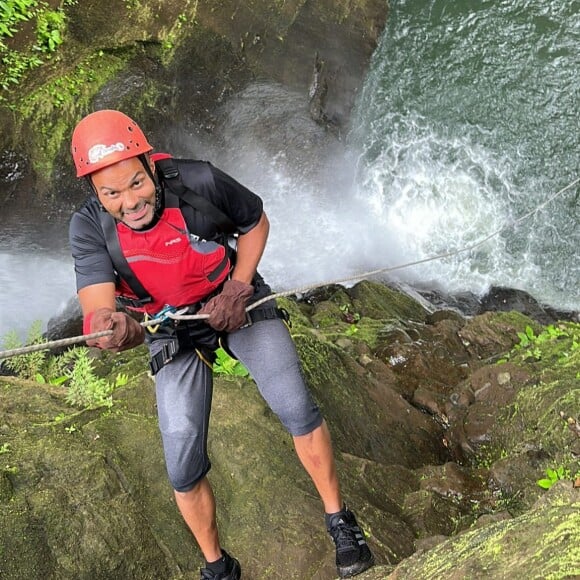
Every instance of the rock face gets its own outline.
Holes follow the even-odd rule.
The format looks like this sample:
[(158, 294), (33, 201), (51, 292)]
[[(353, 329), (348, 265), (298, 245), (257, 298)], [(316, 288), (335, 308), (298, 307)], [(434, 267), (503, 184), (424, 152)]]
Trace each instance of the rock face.
[[(580, 474), (577, 417), (580, 401), (578, 380), (580, 327), (571, 321), (544, 328), (520, 313), (489, 313), (466, 319), (451, 311), (428, 312), (402, 291), (364, 281), (353, 288), (329, 287), (301, 301), (282, 300), (292, 316), (292, 332), (303, 362), (304, 372), (332, 432), (344, 495), (366, 531), (378, 565), (360, 579), (408, 578), (531, 575), (538, 569), (555, 579), (578, 575), (580, 492), (571, 481)], [(135, 578), (196, 579), (201, 558), (176, 509), (166, 478), (157, 426), (153, 384), (146, 371), (146, 353), (140, 348), (116, 356), (102, 355), (98, 361), (100, 374), (112, 378), (122, 371), (131, 377), (128, 384), (115, 390), (113, 406), (81, 410), (65, 404), (66, 386), (56, 387), (9, 377), (0, 377), (0, 567), (2, 579)], [(314, 488), (296, 458), (290, 440), (249, 379), (216, 375), (210, 437), (211, 479), (218, 500), (218, 517), (223, 544), (240, 558), (247, 578), (335, 578), (334, 555)], [(561, 478), (547, 492), (536, 484), (548, 468), (561, 470)]]
[[(356, 96), (386, 18), (387, 4), (379, 0), (348, 2), (293, 0), (289, 2), (189, 0), (121, 2), (106, 0), (101, 2), (66, 3), (63, 8), (67, 24), (62, 45), (44, 65), (26, 77), (0, 101), (0, 176), (7, 186), (0, 188), (13, 201), (27, 202), (32, 180), (37, 198), (54, 191), (74, 190), (68, 153), (68, 140), (74, 126), (81, 116), (96, 108), (119, 108), (136, 117), (159, 146), (167, 147), (167, 129), (175, 123), (195, 133), (210, 135), (217, 121), (216, 110), (253, 79), (266, 79), (302, 93), (316, 120), (337, 130), (345, 129)], [(34, 54), (34, 37), (24, 29), (10, 43), (24, 54)]]

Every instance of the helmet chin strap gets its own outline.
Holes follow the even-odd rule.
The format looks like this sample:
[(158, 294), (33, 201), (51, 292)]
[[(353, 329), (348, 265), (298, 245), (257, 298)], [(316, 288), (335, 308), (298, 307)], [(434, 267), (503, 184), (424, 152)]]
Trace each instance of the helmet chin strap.
[(92, 181), (91, 174), (89, 174), (85, 176), (85, 180), (92, 192), (98, 204), (99, 208), (102, 212), (106, 212), (106, 210), (102, 204), (98, 196), (97, 191)]
[(160, 183), (157, 178), (156, 174), (152, 171), (149, 162), (148, 155), (144, 153), (138, 156), (146, 172), (153, 182), (155, 186), (155, 197), (154, 214), (156, 218), (160, 217), (161, 210), (163, 209), (163, 189)]

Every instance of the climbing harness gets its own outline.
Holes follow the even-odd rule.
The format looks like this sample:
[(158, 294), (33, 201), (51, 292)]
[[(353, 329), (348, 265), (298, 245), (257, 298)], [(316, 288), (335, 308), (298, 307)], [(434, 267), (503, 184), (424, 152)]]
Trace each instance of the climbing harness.
[[(265, 302), (278, 298), (301, 294), (327, 285), (342, 284), (371, 277), (383, 273), (388, 273), (424, 263), (449, 257), (473, 250), (507, 229), (512, 228), (526, 220), (538, 212), (562, 194), (576, 185), (580, 182), (580, 177), (572, 182), (549, 197), (543, 202), (516, 220), (507, 223), (475, 243), (460, 249), (432, 256), (419, 260), (391, 267), (377, 269), (345, 278), (315, 284), (269, 295), (253, 303), (246, 308), (246, 312), (250, 312)], [(4, 351), (0, 351), (0, 359), (55, 348), (59, 348), (95, 339), (112, 334), (112, 330), (100, 332), (53, 341)], [(174, 320), (206, 320), (210, 315), (197, 314), (191, 315), (168, 311), (163, 314), (163, 320), (156, 318), (141, 323), (144, 327), (154, 326), (163, 322), (168, 318)]]
[[(149, 364), (153, 376), (164, 366), (168, 364), (181, 352), (195, 350), (201, 360), (211, 368), (216, 357), (215, 352), (221, 346), (233, 359), (237, 358), (228, 348), (226, 334), (215, 330), (200, 319), (184, 319), (182, 314), (174, 312), (169, 309), (166, 314), (166, 319), (169, 323), (155, 326), (156, 332), (161, 326), (163, 333), (163, 344), (159, 352), (151, 356)], [(264, 307), (259, 309), (246, 311), (247, 322), (242, 328), (264, 320), (280, 319), (289, 325), (289, 314), (285, 309), (276, 307)]]

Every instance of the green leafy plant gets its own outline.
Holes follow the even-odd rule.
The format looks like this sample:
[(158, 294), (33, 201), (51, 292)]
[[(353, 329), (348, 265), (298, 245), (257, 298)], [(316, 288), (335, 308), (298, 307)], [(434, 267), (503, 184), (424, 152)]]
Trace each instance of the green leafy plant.
[(0, 445), (0, 455), (6, 454), (11, 452), (10, 445), (7, 443), (3, 443), (5, 444)]
[(535, 335), (534, 330), (530, 326), (526, 326), (525, 332), (518, 332), (517, 335), (520, 340), (519, 344), (514, 347), (516, 348), (525, 348), (534, 342), (537, 338)]
[(63, 422), (67, 417), (67, 416), (68, 415), (63, 412), (60, 413), (54, 417), (54, 422), (58, 424), (59, 423)]
[(545, 489), (550, 489), (557, 481), (565, 479), (571, 479), (570, 470), (565, 468), (562, 465), (560, 468), (554, 469), (549, 468), (545, 470), (546, 478), (538, 479), (536, 484)]
[(115, 388), (122, 387), (120, 386), (125, 386), (128, 382), (129, 381), (129, 377), (127, 374), (123, 373), (119, 373), (116, 377), (115, 382)]
[(37, 373), (34, 378), (38, 383), (44, 384), (48, 383), (56, 386), (60, 385), (66, 382), (70, 378), (66, 375), (64, 375), (47, 379), (41, 374)]
[(246, 377), (249, 376), (248, 370), (237, 360), (228, 355), (224, 349), (220, 348), (216, 352), (216, 360), (213, 367), (213, 372), (216, 374), (221, 374), (225, 375)]
[(353, 323), (346, 329), (345, 334), (348, 336), (352, 336), (358, 332), (358, 327)]
[[(34, 380), (38, 373), (43, 374), (44, 368), (46, 364), (47, 355), (46, 351), (38, 351), (33, 353), (13, 356), (5, 360), (3, 364), (8, 369), (24, 379)], [(34, 321), (31, 326), (27, 336), (27, 344), (31, 345), (40, 344), (47, 341), (42, 336), (42, 325), (41, 321)], [(9, 350), (21, 348), (23, 345), (18, 335), (15, 331), (11, 331), (5, 335), (3, 342), (3, 350)]]
[[(63, 6), (72, 6), (77, 0), (64, 0), (62, 6), (52, 9), (47, 2), (40, 2), (36, 0), (0, 0), (0, 87), (6, 91), (17, 86), (28, 72), (44, 64), (45, 60), (39, 58), (39, 54), (48, 59), (63, 44), (67, 19)], [(27, 32), (12, 47), (6, 40), (19, 36), (20, 26), (25, 21), (35, 21), (35, 33), (33, 39), (29, 41)], [(7, 100), (5, 96), (0, 95), (0, 103)]]
[(5, 37), (13, 37), (17, 30), (17, 25), (23, 22), (31, 19), (34, 15), (34, 9), (38, 4), (37, 0), (2, 0), (0, 3), (0, 38)]
[(42, 52), (53, 53), (63, 42), (63, 38), (62, 34), (66, 24), (66, 15), (60, 10), (54, 11), (45, 11), (38, 14), (37, 21), (37, 28), (36, 33), (37, 43), (34, 48)]
[[(75, 347), (58, 356), (50, 356), (46, 350), (7, 358), (4, 363), (7, 368), (22, 378), (32, 380), (42, 384), (48, 384), (67, 387), (66, 400), (70, 405), (77, 407), (91, 407), (105, 405), (110, 407), (112, 403), (112, 393), (116, 388), (126, 385), (129, 381), (129, 375), (120, 372), (112, 383), (96, 375), (94, 361), (90, 356), (88, 347)], [(32, 325), (28, 335), (27, 344), (41, 344), (46, 341), (42, 338), (41, 321), (36, 321)], [(16, 332), (9, 332), (3, 340), (3, 347), (8, 350), (22, 347), (22, 343)]]
[(572, 342), (570, 352), (563, 351), (560, 355), (559, 362), (564, 363), (568, 360), (572, 353), (580, 348), (580, 326), (567, 324), (569, 325), (547, 325), (537, 336), (532, 327), (527, 326), (524, 332), (518, 332), (517, 335), (520, 342), (514, 346), (513, 351), (504, 355), (501, 359), (497, 361), (499, 364), (507, 362), (514, 352), (528, 352), (537, 360), (542, 359), (542, 351), (541, 346), (546, 343), (553, 340), (563, 338), (571, 338)]
[(112, 393), (116, 385), (110, 383), (105, 379), (96, 375), (93, 360), (89, 354), (89, 349), (86, 347), (78, 347), (67, 352), (62, 355), (63, 360), (71, 365), (65, 370), (65, 374), (68, 378), (66, 400), (69, 404), (79, 407), (89, 407), (105, 405), (112, 406)]

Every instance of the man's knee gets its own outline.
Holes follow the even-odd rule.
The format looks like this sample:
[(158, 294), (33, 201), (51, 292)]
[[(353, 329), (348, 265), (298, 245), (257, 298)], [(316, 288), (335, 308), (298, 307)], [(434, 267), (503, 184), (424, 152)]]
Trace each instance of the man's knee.
[(179, 492), (187, 492), (194, 488), (207, 474), (211, 468), (211, 464), (206, 453), (198, 452), (195, 450), (197, 446), (190, 440), (190, 445), (185, 445), (182, 440), (177, 445), (172, 445), (165, 441), (165, 457), (169, 481), (174, 489)]
[(170, 468), (168, 465), (168, 474), (170, 482), (175, 491), (182, 492), (191, 491), (208, 473), (211, 467), (209, 460), (194, 466), (190, 466), (188, 469)]

